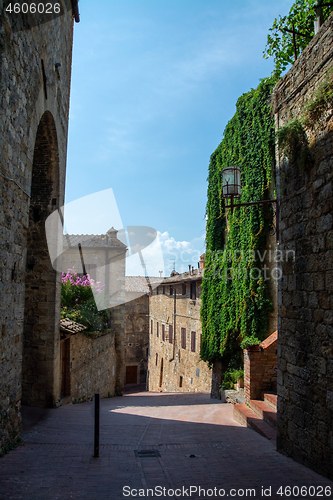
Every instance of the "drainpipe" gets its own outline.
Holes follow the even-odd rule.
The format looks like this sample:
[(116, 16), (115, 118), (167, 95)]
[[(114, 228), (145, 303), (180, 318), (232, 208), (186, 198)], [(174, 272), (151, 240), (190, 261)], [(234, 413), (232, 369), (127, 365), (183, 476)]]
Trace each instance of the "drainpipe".
[(72, 6), (72, 10), (74, 17), (76, 23), (80, 22), (80, 17), (78, 4), (78, 0), (71, 0)]

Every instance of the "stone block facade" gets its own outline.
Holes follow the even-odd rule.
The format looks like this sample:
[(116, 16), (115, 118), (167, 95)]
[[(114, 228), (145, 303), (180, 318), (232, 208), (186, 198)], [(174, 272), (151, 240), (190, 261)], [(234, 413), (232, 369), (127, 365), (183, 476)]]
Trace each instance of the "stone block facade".
[(101, 397), (110, 397), (115, 395), (116, 377), (116, 367), (115, 336), (113, 332), (108, 333), (95, 337), (80, 333), (71, 336), (70, 341), (70, 390), (72, 401), (75, 402), (83, 401), (92, 399), (95, 393), (99, 393)]
[(266, 391), (272, 391), (276, 390), (277, 347), (278, 338), (277, 332), (275, 332), (259, 345), (250, 347), (244, 350), (244, 386), (245, 402), (248, 403), (252, 400), (262, 399), (262, 393)]
[(21, 424), (20, 408), (21, 400), (26, 404), (39, 405), (54, 405), (60, 396), (60, 337), (59, 333), (61, 276), (52, 268), (48, 254), (44, 224), (47, 216), (64, 204), (64, 196), (73, 33), (73, 17), (67, 1), (60, 0), (64, 13), (48, 22), (34, 27), (22, 24), (22, 16), (12, 16), (4, 11), (4, 2), (0, 1), (0, 81), (0, 105), (1, 109), (0, 126), (0, 197), (2, 201), (2, 211), (0, 219), (0, 271), (1, 275), (0, 296), (0, 450), (20, 434)]
[[(283, 276), (279, 284), (279, 298), (278, 377), (277, 381), (278, 397), (277, 449), (322, 474), (333, 478), (333, 266), (333, 123), (332, 104), (323, 113), (319, 113), (315, 124), (305, 128), (310, 154), (303, 163), (298, 156), (294, 162), (288, 160), (277, 150), (278, 180), (278, 195), (280, 206), (280, 248), (284, 253), (288, 250), (295, 251), (295, 257), (283, 262)], [(306, 103), (312, 99), (319, 86), (329, 78), (332, 82), (333, 59), (333, 15), (324, 24), (293, 66), (275, 87), (274, 96), (275, 118), (277, 131), (293, 119), (302, 119)]]
[(149, 391), (178, 392), (211, 392), (212, 372), (207, 363), (200, 359), (201, 337), (201, 321), (200, 317), (201, 297), (201, 286), (203, 269), (198, 269), (168, 278), (165, 278), (159, 286), (152, 290), (150, 298), (149, 313), (150, 326), (148, 367), (149, 373)]

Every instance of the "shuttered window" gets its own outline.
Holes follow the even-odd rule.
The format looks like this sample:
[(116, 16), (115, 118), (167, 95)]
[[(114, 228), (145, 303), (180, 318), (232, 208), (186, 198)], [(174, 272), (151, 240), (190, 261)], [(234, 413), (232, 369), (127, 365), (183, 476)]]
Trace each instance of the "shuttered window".
[(197, 332), (193, 331), (191, 333), (191, 352), (195, 352), (196, 350), (196, 333)]
[(169, 343), (173, 343), (173, 329), (172, 325), (169, 325)]
[(181, 328), (181, 347), (184, 349), (186, 349), (186, 330), (185, 328)]
[(166, 340), (165, 339), (165, 326), (163, 323), (162, 328), (162, 341)]

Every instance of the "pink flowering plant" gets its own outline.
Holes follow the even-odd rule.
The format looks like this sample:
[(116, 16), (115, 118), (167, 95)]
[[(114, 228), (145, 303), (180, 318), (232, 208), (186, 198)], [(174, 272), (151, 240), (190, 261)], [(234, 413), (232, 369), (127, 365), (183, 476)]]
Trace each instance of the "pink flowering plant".
[(98, 333), (104, 331), (109, 328), (109, 316), (107, 311), (98, 311), (94, 298), (93, 289), (95, 293), (102, 293), (104, 286), (99, 282), (95, 282), (88, 274), (81, 277), (76, 273), (75, 269), (68, 269), (66, 273), (62, 273), (61, 300), (61, 318), (67, 318), (82, 324), (87, 327), (87, 332), (94, 333)]

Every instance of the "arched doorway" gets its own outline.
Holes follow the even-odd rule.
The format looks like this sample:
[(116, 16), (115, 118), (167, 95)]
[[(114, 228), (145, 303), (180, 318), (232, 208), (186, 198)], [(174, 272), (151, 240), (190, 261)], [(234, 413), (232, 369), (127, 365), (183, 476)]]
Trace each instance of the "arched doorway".
[(22, 373), (22, 404), (44, 406), (52, 406), (55, 402), (60, 378), (59, 369), (59, 333), (61, 276), (52, 267), (48, 251), (45, 230), (45, 220), (54, 210), (58, 209), (60, 192), (59, 183), (59, 160), (57, 136), (55, 122), (51, 113), (47, 111), (43, 114), (37, 130), (33, 160), (31, 188), (31, 196), (27, 237), (27, 244), (23, 348)]

